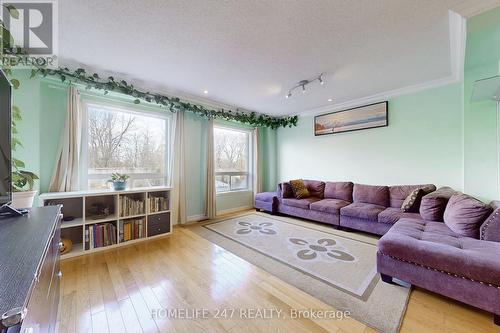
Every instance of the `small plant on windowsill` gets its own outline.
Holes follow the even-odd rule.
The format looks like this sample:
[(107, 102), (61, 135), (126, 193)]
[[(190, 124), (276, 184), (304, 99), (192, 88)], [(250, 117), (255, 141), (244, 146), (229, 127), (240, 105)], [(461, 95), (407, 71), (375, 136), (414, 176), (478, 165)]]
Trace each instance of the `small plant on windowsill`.
[(130, 177), (128, 175), (124, 174), (117, 173), (113, 173), (111, 176), (111, 179), (107, 182), (111, 182), (113, 183), (113, 187), (115, 191), (125, 190), (127, 182), (127, 181)]

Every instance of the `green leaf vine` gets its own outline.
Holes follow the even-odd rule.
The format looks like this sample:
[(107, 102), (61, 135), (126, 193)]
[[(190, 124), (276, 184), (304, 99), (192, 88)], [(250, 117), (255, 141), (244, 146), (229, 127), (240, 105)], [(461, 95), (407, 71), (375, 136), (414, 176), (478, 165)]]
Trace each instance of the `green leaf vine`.
[(95, 89), (100, 90), (107, 94), (110, 92), (116, 92), (133, 97), (136, 105), (144, 101), (157, 104), (165, 107), (172, 112), (182, 111), (189, 111), (208, 118), (217, 118), (231, 121), (235, 121), (259, 127), (269, 127), (275, 129), (281, 127), (289, 127), (296, 126), (298, 121), (298, 116), (286, 117), (273, 117), (268, 115), (251, 112), (244, 112), (222, 109), (216, 110), (207, 108), (203, 106), (184, 101), (179, 98), (166, 96), (159, 93), (147, 92), (138, 89), (124, 80), (116, 79), (111, 75), (106, 78), (102, 78), (96, 73), (88, 73), (84, 68), (79, 68), (73, 71), (67, 68), (49, 69), (51, 68), (37, 68), (32, 70), (31, 78), (37, 75), (48, 76), (54, 76), (59, 78), (61, 82), (66, 83), (76, 82), (82, 84), (88, 89)]

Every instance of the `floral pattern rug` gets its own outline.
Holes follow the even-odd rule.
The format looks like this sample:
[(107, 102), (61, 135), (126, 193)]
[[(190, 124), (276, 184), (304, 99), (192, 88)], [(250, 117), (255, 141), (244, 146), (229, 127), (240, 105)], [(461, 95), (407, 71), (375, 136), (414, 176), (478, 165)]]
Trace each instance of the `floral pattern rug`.
[(205, 227), (265, 255), (269, 256), (306, 274), (361, 298), (366, 298), (373, 289), (376, 276), (376, 245), (372, 243), (349, 238), (313, 228), (309, 226), (286, 222), (281, 220), (255, 214), (251, 214), (240, 217), (207, 224)]
[(266, 270), (274, 275), (340, 310), (348, 310), (354, 318), (382, 332), (397, 332), (404, 314), (410, 290), (404, 287), (386, 284), (381, 281), (376, 271), (376, 237), (360, 233), (339, 231), (328, 225), (311, 222), (299, 219), (271, 215), (260, 213), (250, 213), (231, 218), (213, 221), (194, 227), (194, 231), (216, 244), (234, 253), (244, 259)]

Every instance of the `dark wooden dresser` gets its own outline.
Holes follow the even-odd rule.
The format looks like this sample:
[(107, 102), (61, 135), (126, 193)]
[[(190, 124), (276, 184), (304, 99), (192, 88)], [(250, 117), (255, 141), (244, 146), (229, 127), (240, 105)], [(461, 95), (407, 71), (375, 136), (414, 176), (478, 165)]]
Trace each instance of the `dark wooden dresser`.
[(59, 298), (59, 288), (61, 273), (59, 269), (59, 259), (61, 210), (61, 206), (50, 206), (46, 207), (32, 208), (26, 216), (0, 219), (0, 314), (2, 314), (0, 329), (0, 333), (39, 333), (54, 332), (56, 323)]

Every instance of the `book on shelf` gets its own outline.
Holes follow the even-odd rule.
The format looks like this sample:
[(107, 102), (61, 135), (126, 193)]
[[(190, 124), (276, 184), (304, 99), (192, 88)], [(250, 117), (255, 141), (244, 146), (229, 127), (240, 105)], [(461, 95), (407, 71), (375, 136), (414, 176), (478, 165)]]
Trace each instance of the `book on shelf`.
[(157, 212), (169, 210), (169, 198), (167, 197), (153, 196), (151, 197), (150, 198), (150, 212)]
[(125, 242), (130, 240), (137, 239), (145, 237), (145, 219), (128, 219), (130, 220), (120, 221), (120, 242)]
[(112, 245), (117, 243), (117, 232), (116, 227), (114, 223), (105, 223), (101, 224), (96, 224), (90, 225), (86, 228), (85, 233), (85, 241), (87, 245), (87, 249), (92, 249)]
[(120, 212), (121, 216), (132, 216), (137, 215), (144, 214), (144, 200), (140, 199), (138, 200), (126, 195), (120, 197)]

